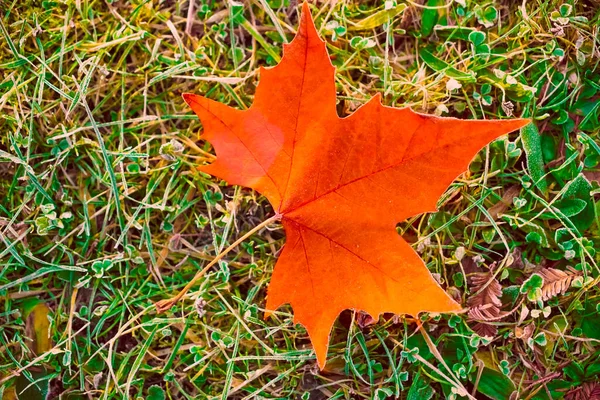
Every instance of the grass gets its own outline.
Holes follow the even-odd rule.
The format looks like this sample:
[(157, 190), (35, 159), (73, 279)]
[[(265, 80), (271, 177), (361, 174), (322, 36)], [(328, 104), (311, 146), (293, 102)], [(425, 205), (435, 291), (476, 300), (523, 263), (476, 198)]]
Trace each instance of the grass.
[(0, 323), (0, 390), (5, 398), (140, 398), (153, 399), (348, 398), (456, 398), (456, 380), (478, 399), (590, 399), (600, 391), (600, 326), (598, 248), (600, 244), (598, 204), (600, 105), (600, 12), (595, 1), (426, 1), (412, 1), (386, 12), (382, 2), (317, 3), (310, 6), (337, 68), (338, 112), (346, 115), (380, 91), (386, 104), (460, 118), (531, 117), (536, 125), (487, 146), (440, 200), (440, 212), (416, 216), (398, 226), (399, 233), (412, 243), (445, 289), (472, 311), (458, 316), (422, 315), (423, 330), (412, 319), (388, 316), (375, 323), (360, 312), (344, 311), (333, 330), (327, 371), (319, 372), (305, 330), (293, 324), (292, 310), (284, 307), (271, 320), (262, 320), (265, 292), (278, 253), (285, 240), (282, 230), (273, 225), (256, 233), (221, 260), (175, 308), (157, 316), (153, 304), (175, 294), (225, 248), (273, 214), (266, 200), (257, 194), (201, 175), (193, 167), (212, 160), (211, 147), (198, 138), (200, 124), (179, 96), (183, 92), (196, 92), (238, 108), (250, 107), (260, 66), (275, 65), (281, 56), (283, 42), (292, 40), (299, 8), (276, 0), (256, 0), (248, 3), (190, 2), (0, 1)]

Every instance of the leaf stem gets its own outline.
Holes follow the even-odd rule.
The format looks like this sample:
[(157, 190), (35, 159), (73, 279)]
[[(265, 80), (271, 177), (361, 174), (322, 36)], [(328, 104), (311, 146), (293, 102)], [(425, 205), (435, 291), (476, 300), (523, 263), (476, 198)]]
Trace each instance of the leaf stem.
[(271, 223), (280, 220), (283, 216), (278, 213), (264, 221), (249, 231), (216, 256), (215, 258), (194, 276), (182, 290), (173, 297), (156, 302), (155, 306), (158, 313), (164, 312), (171, 308), (176, 303), (183, 298), (183, 297), (206, 272), (232, 250), (249, 237), (261, 229), (267, 226)]

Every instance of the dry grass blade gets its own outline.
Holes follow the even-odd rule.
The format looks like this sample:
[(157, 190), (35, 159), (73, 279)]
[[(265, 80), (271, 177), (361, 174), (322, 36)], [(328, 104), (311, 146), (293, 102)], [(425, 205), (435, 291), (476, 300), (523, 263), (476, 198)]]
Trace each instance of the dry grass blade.
[(577, 277), (581, 276), (581, 272), (569, 266), (566, 271), (552, 268), (547, 268), (543, 269), (538, 272), (544, 279), (544, 283), (542, 289), (542, 300), (546, 301), (558, 295), (563, 294), (569, 289), (573, 280)]

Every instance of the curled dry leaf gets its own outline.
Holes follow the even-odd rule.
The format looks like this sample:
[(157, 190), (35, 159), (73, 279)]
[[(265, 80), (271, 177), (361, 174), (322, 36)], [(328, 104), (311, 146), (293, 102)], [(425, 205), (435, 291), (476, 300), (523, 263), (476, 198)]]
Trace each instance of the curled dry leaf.
[(335, 70), (305, 2), (297, 35), (289, 45), (284, 45), (284, 57), (275, 68), (260, 70), (260, 80), (252, 106), (247, 110), (238, 110), (201, 96), (184, 93), (184, 99), (199, 116), (204, 126), (204, 138), (212, 144), (217, 154), (216, 161), (199, 169), (234, 184), (250, 187), (265, 195), (281, 220), (286, 233), (286, 244), (275, 267), (267, 295), (267, 315), (285, 303), (293, 305), (295, 321), (305, 326), (315, 349), (319, 365), (324, 368), (331, 328), (339, 313), (346, 309), (364, 310), (376, 319), (383, 312), (416, 315), (422, 312), (458, 312), (461, 308), (434, 280), (423, 262), (407, 242), (397, 234), (395, 227), (398, 222), (416, 214), (436, 210), (437, 201), (453, 180), (467, 169), (469, 163), (481, 148), (491, 141), (529, 123), (526, 119), (476, 121), (437, 117), (416, 113), (408, 108), (399, 109), (383, 106), (378, 94), (348, 117), (340, 119), (336, 112)]
[(565, 292), (570, 288), (573, 279), (582, 275), (580, 271), (578, 271), (571, 267), (569, 267), (566, 271), (553, 268), (545, 268), (538, 271), (538, 273), (543, 277), (542, 295), (541, 300), (546, 301)]
[(533, 335), (534, 330), (535, 332), (535, 324), (532, 322), (524, 327), (516, 326), (515, 329), (515, 337), (522, 340), (525, 344)]
[(513, 199), (519, 195), (520, 191), (520, 185), (514, 185), (506, 189), (501, 199), (488, 210), (488, 214), (495, 220), (508, 209), (512, 205)]
[(460, 290), (455, 286), (449, 286), (446, 291), (451, 298), (458, 303), (461, 303), (462, 301), (462, 294)]
[(363, 329), (369, 326), (376, 324), (377, 322), (372, 316), (367, 313), (360, 311), (356, 316), (356, 322), (358, 326), (362, 329)]

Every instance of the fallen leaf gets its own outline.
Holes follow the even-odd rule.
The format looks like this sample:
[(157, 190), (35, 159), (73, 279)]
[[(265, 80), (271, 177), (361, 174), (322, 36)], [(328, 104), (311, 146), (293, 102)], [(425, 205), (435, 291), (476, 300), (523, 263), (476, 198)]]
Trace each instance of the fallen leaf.
[(186, 93), (182, 96), (202, 120), (205, 138), (213, 145), (218, 157), (211, 165), (200, 166), (200, 170), (234, 184), (250, 187), (265, 195), (281, 219), (286, 233), (286, 244), (276, 265), (268, 291), (267, 314), (287, 302), (294, 308), (296, 322), (307, 328), (321, 368), (325, 365), (330, 331), (339, 313), (346, 309), (364, 310), (376, 320), (384, 312), (416, 316), (422, 312), (458, 312), (462, 307), (449, 297), (434, 280), (421, 259), (397, 233), (395, 227), (398, 222), (417, 214), (436, 210), (436, 202), (453, 180), (466, 169), (477, 152), (490, 141), (527, 124), (529, 120), (471, 121), (422, 115), (407, 108), (400, 109), (382, 106), (379, 94), (346, 118), (339, 118), (336, 113), (335, 71), (305, 2), (298, 32), (292, 43), (284, 46), (284, 57), (275, 68), (260, 70), (260, 80), (252, 106), (247, 110), (237, 110), (204, 97)]
[(473, 295), (468, 299), (467, 303), (470, 308), (469, 313), (469, 317), (474, 320), (485, 321), (491, 321), (496, 320), (500, 313), (502, 305), (500, 298), (502, 294), (502, 287), (498, 281), (491, 272), (486, 273), (477, 273), (472, 275), (470, 279)]
[(495, 325), (481, 322), (477, 322), (471, 327), (474, 332), (481, 337), (489, 338), (491, 339), (495, 338), (498, 332), (498, 327)]
[(24, 310), (24, 314), (26, 319), (25, 328), (28, 338), (32, 340), (27, 342), (28, 346), (33, 353), (38, 356), (48, 351), (52, 348), (52, 342), (49, 336), (49, 330), (50, 322), (48, 318), (50, 311), (47, 305), (34, 299), (28, 303)]
[(582, 384), (579, 386), (570, 390), (565, 397), (566, 400), (600, 400), (600, 383), (596, 382), (588, 382)]
[(539, 274), (543, 277), (542, 295), (541, 300), (546, 301), (561, 294), (564, 294), (571, 286), (572, 281), (583, 274), (572, 267), (567, 267), (566, 271), (553, 268), (546, 268), (539, 270)]
[(495, 220), (507, 210), (513, 203), (514, 198), (518, 196), (520, 192), (520, 188), (517, 184), (509, 187), (505, 190), (503, 195), (501, 199), (488, 210), (488, 214)]
[(470, 321), (478, 321), (472, 327), (473, 331), (482, 337), (487, 337), (494, 338), (497, 334), (498, 330), (497, 326), (486, 322), (496, 321), (501, 318), (501, 313), (502, 303), (500, 299), (502, 292), (502, 287), (498, 281), (491, 272), (484, 273), (480, 272), (474, 274), (470, 277), (471, 289), (472, 294), (466, 302), (469, 308), (468, 315)]
[(535, 330), (535, 324), (532, 322), (524, 327), (516, 326), (515, 329), (515, 336), (519, 339), (523, 340), (523, 342), (527, 342), (528, 339), (532, 337)]

